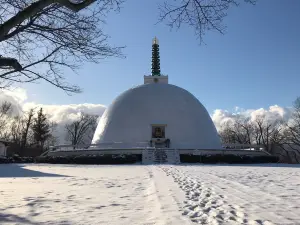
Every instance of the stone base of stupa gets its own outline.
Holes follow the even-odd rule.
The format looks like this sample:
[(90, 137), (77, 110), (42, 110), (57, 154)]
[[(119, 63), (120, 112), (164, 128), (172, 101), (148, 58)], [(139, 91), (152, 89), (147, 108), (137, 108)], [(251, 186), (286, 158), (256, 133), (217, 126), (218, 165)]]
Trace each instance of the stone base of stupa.
[(122, 147), (117, 148), (113, 147), (109, 148), (109, 147), (98, 146), (93, 145), (89, 147), (83, 148), (70, 145), (61, 145), (53, 147), (50, 151), (46, 152), (48, 156), (77, 156), (82, 155), (111, 155), (142, 154), (146, 151), (157, 150), (159, 149), (170, 152), (175, 151), (180, 155), (237, 155), (260, 156), (271, 155), (262, 149), (254, 149), (258, 146), (251, 146), (249, 145), (248, 149), (240, 149), (236, 145), (234, 149), (191, 149), (164, 148), (146, 147), (128, 147), (130, 148)]

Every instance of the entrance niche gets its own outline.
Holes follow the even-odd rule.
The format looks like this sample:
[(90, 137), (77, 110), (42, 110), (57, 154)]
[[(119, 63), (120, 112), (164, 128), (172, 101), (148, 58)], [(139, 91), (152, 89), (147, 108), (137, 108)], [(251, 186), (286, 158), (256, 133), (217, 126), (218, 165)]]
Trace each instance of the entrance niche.
[(170, 140), (167, 138), (166, 137), (165, 130), (166, 132), (166, 124), (152, 124), (151, 137), (150, 145), (151, 147), (164, 148), (166, 147), (169, 148)]
[(165, 126), (161, 125), (152, 125), (152, 138), (165, 138)]

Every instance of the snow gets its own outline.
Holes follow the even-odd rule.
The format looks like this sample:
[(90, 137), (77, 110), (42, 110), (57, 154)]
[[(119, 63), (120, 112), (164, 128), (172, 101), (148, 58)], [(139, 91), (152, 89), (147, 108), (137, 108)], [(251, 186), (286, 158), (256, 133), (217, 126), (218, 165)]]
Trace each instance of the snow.
[(249, 165), (245, 166), (211, 165), (132, 165), (109, 166), (75, 165), (58, 165), (36, 164), (29, 165), (12, 164), (8, 165), (0, 165), (0, 224), (63, 224), (67, 225), (92, 224), (176, 224), (180, 225), (191, 224), (278, 224), (282, 225), (297, 224), (300, 220), (300, 166), (282, 165)]

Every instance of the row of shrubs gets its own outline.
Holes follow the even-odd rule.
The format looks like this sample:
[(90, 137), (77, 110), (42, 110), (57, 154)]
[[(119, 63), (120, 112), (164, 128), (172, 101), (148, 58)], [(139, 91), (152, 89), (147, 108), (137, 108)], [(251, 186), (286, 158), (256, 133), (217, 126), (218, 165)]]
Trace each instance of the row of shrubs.
[(35, 160), (36, 163), (40, 163), (61, 164), (132, 164), (137, 163), (142, 161), (142, 155), (140, 154), (133, 154), (129, 155), (95, 155), (73, 156), (51, 156), (37, 157)]
[(143, 161), (142, 160), (142, 156), (140, 155), (88, 155), (84, 156), (42, 156), (34, 158), (35, 157), (21, 157), (17, 156), (9, 157), (0, 157), (0, 164), (15, 163), (39, 163), (62, 164), (131, 164), (139, 162)]
[(13, 156), (11, 157), (0, 157), (0, 164), (15, 163), (33, 163), (35, 162), (35, 158), (33, 157), (25, 157)]
[[(142, 154), (131, 154), (129, 155), (96, 155), (74, 156), (42, 156), (34, 158), (32, 157), (21, 157), (17, 156), (4, 158), (0, 158), (0, 164), (7, 163), (39, 163), (62, 164), (129, 164), (138, 163), (142, 162)], [(276, 156), (250, 156), (228, 155), (198, 155), (186, 154), (184, 155), (180, 155), (180, 159), (181, 163), (203, 163), (214, 164), (218, 163), (239, 164), (267, 163), (277, 163), (280, 159)]]
[(263, 156), (248, 156), (232, 155), (234, 154), (228, 155), (220, 155), (222, 154), (214, 155), (202, 155), (182, 154), (181, 153), (180, 158), (181, 163), (198, 163), (215, 164), (219, 163), (238, 164), (246, 164), (267, 163), (277, 163), (280, 159), (276, 156), (267, 156), (269, 155)]

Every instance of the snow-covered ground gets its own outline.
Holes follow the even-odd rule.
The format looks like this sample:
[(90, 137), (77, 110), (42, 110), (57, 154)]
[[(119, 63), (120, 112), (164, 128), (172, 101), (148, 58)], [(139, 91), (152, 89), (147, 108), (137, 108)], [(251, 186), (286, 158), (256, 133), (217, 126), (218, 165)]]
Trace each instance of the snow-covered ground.
[(291, 167), (286, 165), (227, 166), (191, 165), (156, 165), (152, 166), (132, 165), (114, 166), (46, 165), (0, 165), (0, 224), (28, 224), (32, 225), (43, 224), (57, 224), (74, 225), (103, 224), (107, 225), (118, 224), (172, 224), (179, 225), (200, 223), (201, 224), (277, 224), (281, 225), (300, 224), (300, 166)]

